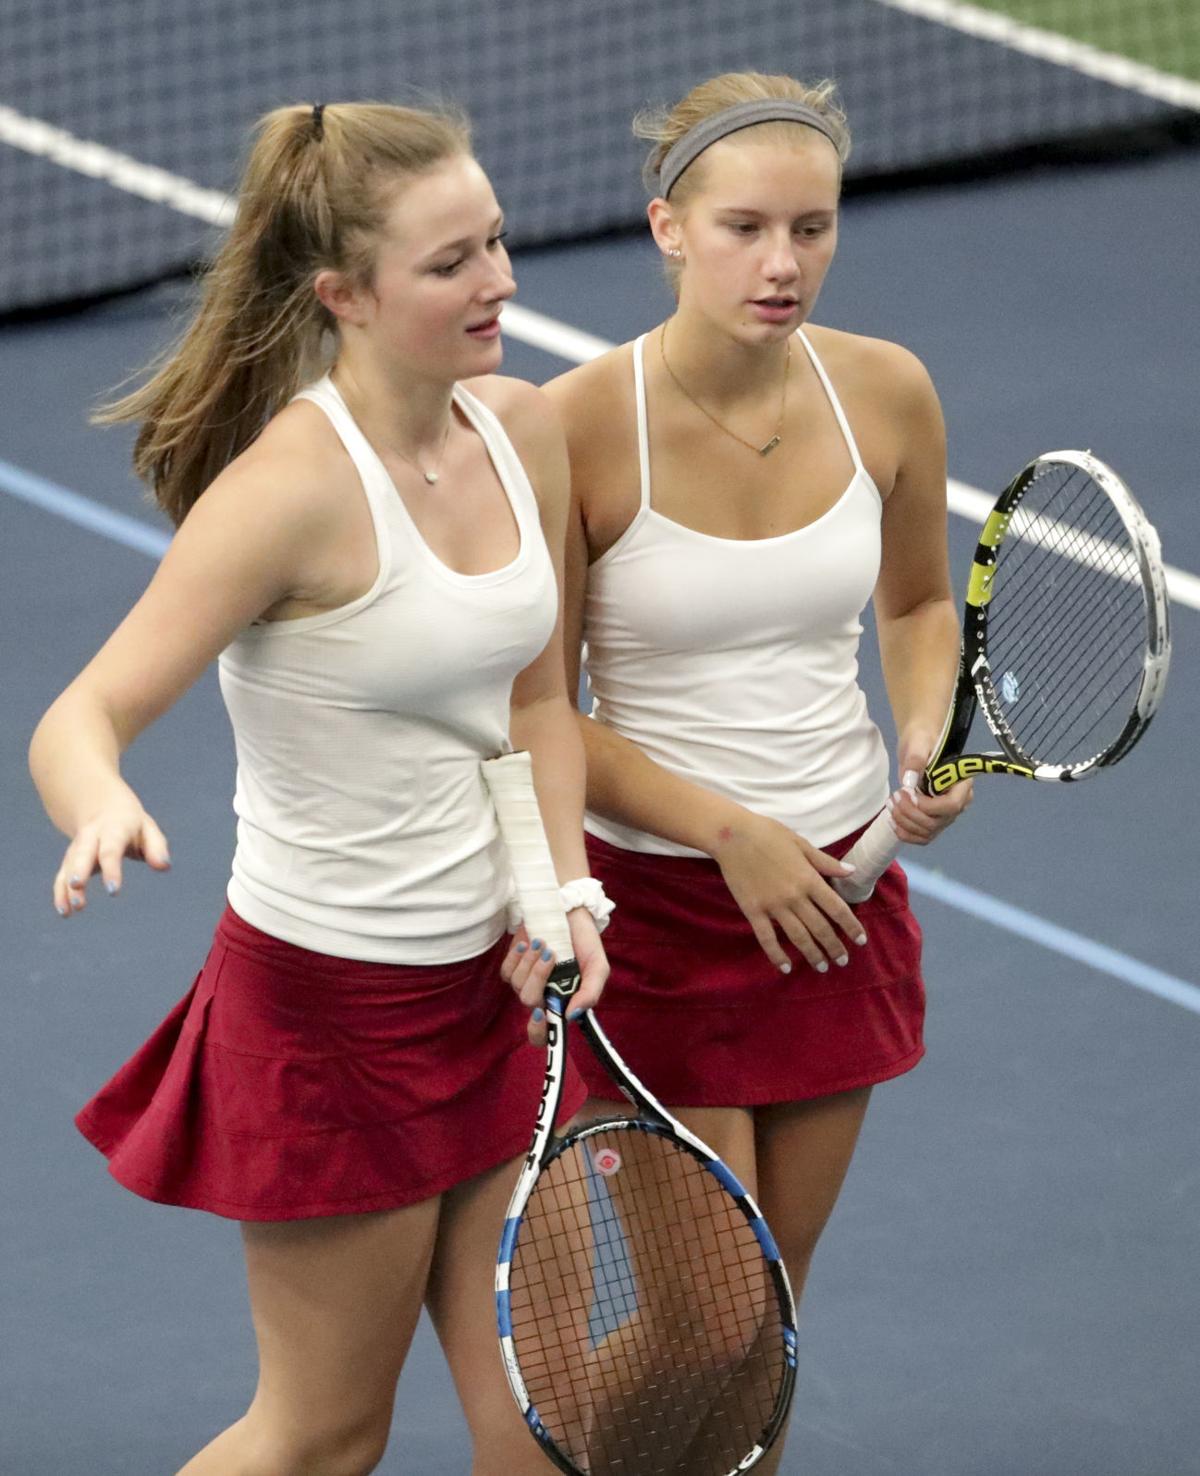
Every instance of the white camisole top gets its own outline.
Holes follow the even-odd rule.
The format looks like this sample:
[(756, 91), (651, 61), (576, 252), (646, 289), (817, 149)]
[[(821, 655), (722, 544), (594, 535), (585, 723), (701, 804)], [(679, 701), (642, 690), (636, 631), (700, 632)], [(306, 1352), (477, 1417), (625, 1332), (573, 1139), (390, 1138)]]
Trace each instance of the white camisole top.
[(484, 442), (520, 529), (519, 553), (507, 566), (477, 576), (454, 572), (427, 546), (384, 467), (328, 376), (299, 393), (326, 413), (357, 468), (374, 525), (380, 567), (372, 586), (363, 596), (333, 611), (294, 620), (256, 623), (238, 635), (219, 659), (220, 684), (235, 734), (237, 843), (227, 898), (241, 918), (277, 938), (334, 956), (400, 964), (433, 964), (475, 957), (504, 931), (508, 872), (478, 764), (506, 749), (513, 678), (541, 652), (553, 631), (557, 608), (556, 582), (531, 485), (508, 437), (492, 410), (459, 386), (453, 399)]
[[(652, 505), (643, 336), (633, 346), (641, 492), (639, 511), (621, 537), (589, 570), (583, 633), (594, 718), (626, 737), (663, 767), (756, 813), (776, 819), (819, 847), (841, 838), (871, 819), (887, 799), (888, 756), (857, 679), (861, 614), (875, 587), (881, 559), (881, 497), (865, 466), (837, 395), (805, 333), (797, 334), (824, 388), (853, 462), (853, 476), (839, 500), (817, 520), (788, 534), (758, 540), (732, 540), (697, 532), (659, 514)], [(590, 813), (587, 830), (616, 846), (642, 852), (693, 857), (701, 852)]]

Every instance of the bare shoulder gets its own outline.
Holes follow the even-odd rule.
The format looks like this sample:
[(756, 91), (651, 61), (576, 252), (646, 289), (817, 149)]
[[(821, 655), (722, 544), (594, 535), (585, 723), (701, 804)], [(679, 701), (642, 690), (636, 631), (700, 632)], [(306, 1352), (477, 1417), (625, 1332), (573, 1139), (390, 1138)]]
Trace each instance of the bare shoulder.
[(805, 332), (828, 372), (839, 383), (883, 399), (897, 409), (915, 409), (923, 405), (936, 404), (936, 394), (929, 374), (921, 360), (912, 351), (892, 341), (809, 324)]
[(464, 381), (462, 387), (485, 404), (500, 421), (522, 460), (531, 466), (563, 455), (563, 433), (554, 404), (544, 390), (525, 380), (495, 374)]
[(291, 403), (271, 419), (260, 435), (216, 477), (197, 503), (188, 521), (201, 511), (206, 522), (217, 516), (228, 526), (254, 531), (256, 543), (263, 538), (291, 543), (325, 532), (344, 515), (346, 486), (358, 476), (350, 458), (325, 414), (311, 403), (300, 401)]
[(585, 442), (591, 436), (601, 438), (610, 433), (615, 420), (631, 403), (633, 345), (625, 343), (548, 381), (546, 392), (557, 407), (572, 447)]

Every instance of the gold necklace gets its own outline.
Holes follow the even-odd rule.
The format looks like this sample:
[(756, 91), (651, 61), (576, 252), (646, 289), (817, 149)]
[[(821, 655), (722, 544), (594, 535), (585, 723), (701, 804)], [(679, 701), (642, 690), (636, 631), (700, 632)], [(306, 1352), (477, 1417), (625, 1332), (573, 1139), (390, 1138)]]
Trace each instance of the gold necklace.
[(786, 406), (787, 388), (790, 366), (791, 341), (787, 339), (785, 369), (782, 384), (778, 419), (774, 433), (766, 443), (760, 446), (746, 440), (716, 419), (683, 385), (673, 371), (666, 357), (665, 347), (666, 321), (660, 331), (660, 354), (664, 367), (672, 381), (687, 400), (721, 431), (760, 456), (765, 457), (780, 444)]

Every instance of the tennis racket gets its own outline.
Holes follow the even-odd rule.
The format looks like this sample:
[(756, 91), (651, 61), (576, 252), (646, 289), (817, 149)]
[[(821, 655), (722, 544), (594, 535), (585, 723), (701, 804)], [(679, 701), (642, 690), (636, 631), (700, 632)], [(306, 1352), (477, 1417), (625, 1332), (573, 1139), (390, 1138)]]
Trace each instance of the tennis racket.
[[(1083, 779), (1122, 759), (1144, 733), (1162, 699), (1170, 656), (1168, 598), (1158, 535), (1117, 473), (1088, 452), (1065, 450), (1042, 455), (1026, 465), (997, 500), (981, 532), (967, 587), (960, 664), (954, 693), (939, 743), (920, 782), (925, 793), (940, 793), (967, 776), (1000, 773), (1041, 781), (1065, 782)], [(876, 818), (843, 859), (857, 867), (854, 875), (833, 883), (850, 903), (865, 901), (900, 847), (887, 809)], [(965, 752), (977, 705), (1001, 751)]]
[(720, 1159), (661, 1106), (624, 1065), (591, 1012), (581, 1017), (580, 1030), (635, 1112), (593, 1121), (557, 1139), (553, 1133), (567, 1058), (567, 1006), (580, 978), (533, 787), (529, 755), (517, 752), (482, 764), (511, 862), (526, 925), (557, 957), (544, 997), (548, 1030), (546, 1071), (532, 1142), (510, 1204), (498, 1256), (495, 1285), (501, 1349), (509, 1384), (531, 1432), (556, 1467), (577, 1476), (727, 1476), (756, 1466), (784, 1425), (794, 1386), (796, 1347), (794, 1304), (778, 1250), (755, 1203)]

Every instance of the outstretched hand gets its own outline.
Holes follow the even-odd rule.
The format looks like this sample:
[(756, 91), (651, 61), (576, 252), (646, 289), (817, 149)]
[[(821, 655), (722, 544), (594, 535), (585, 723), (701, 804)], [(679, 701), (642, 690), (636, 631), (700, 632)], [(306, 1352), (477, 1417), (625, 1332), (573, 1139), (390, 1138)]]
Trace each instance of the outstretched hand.
[(69, 843), (53, 884), (53, 901), (59, 916), (68, 917), (86, 907), (86, 888), (91, 877), (98, 872), (109, 895), (117, 895), (123, 883), (122, 862), (127, 859), (142, 861), (156, 871), (167, 871), (171, 865), (167, 841), (155, 821), (144, 810), (132, 792), (127, 798), (110, 802), (99, 814), (81, 826)]

